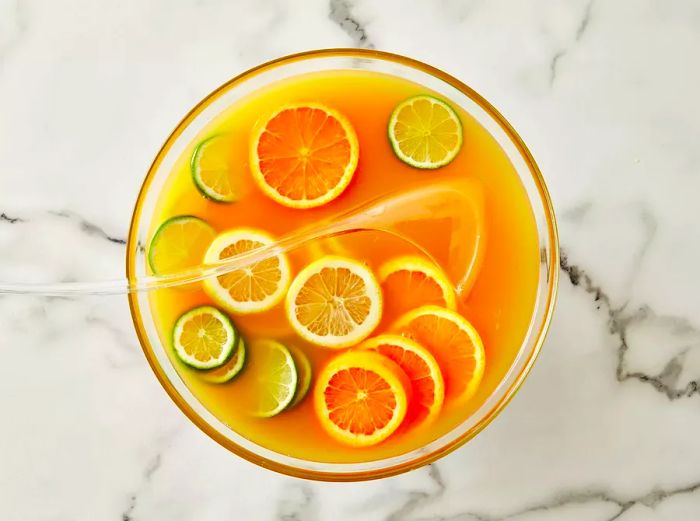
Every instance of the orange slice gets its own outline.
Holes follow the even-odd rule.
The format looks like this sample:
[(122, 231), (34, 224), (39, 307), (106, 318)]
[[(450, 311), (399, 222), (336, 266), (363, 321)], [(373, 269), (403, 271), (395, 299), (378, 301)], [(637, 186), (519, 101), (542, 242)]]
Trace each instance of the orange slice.
[(485, 362), (484, 348), (478, 332), (467, 320), (456, 312), (432, 305), (428, 305), (408, 312), (398, 319), (392, 329), (418, 342), (432, 353), (440, 365), (445, 382), (445, 393), (447, 399), (465, 400), (472, 396), (480, 384), (484, 372)]
[(454, 290), (448, 278), (436, 264), (425, 258), (417, 255), (410, 255), (391, 259), (381, 266), (378, 273), (385, 301), (385, 315), (395, 317), (399, 314), (423, 305), (434, 304), (453, 310), (456, 310), (456, 298)]
[(384, 440), (396, 430), (405, 418), (411, 391), (410, 382), (398, 365), (388, 358), (378, 353), (369, 351), (349, 351), (334, 358), (319, 374), (314, 390), (314, 407), (320, 423), (329, 435), (338, 441), (356, 447), (374, 445)]
[[(271, 309), (283, 299), (291, 278), (289, 262), (283, 253), (269, 255), (258, 261), (216, 277), (207, 278), (204, 282), (204, 288), (211, 298), (232, 313), (239, 314), (257, 313)], [(276, 240), (264, 231), (246, 228), (239, 228), (222, 233), (213, 240), (203, 259), (206, 264), (214, 264), (236, 255), (273, 244)]]
[(353, 259), (339, 256), (325, 256), (309, 265), (300, 272), (292, 282), (286, 297), (286, 313), (291, 326), (301, 337), (315, 345), (336, 348), (347, 347), (357, 343), (368, 337), (380, 322), (382, 310), (382, 296), (378, 281), (367, 266)]
[(428, 350), (413, 340), (398, 335), (384, 334), (367, 340), (361, 344), (361, 348), (374, 350), (395, 362), (407, 376), (410, 382), (412, 390), (412, 398), (407, 415), (406, 420), (415, 423), (434, 420), (441, 410), (444, 398), (444, 383), (440, 368), (436, 360)]
[(350, 122), (339, 112), (318, 103), (305, 103), (285, 106), (277, 110), (253, 131), (250, 152), (250, 162), (253, 178), (262, 191), (274, 201), (291, 208), (309, 208), (321, 206), (337, 198), (350, 183), (358, 163), (359, 147), (357, 136)]

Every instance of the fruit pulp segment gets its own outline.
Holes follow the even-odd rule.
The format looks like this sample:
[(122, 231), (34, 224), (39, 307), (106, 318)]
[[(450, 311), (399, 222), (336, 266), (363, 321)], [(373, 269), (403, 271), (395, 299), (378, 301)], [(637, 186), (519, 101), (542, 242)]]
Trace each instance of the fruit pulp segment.
[[(371, 434), (378, 428), (382, 428), (390, 421), (393, 411), (396, 406), (396, 401), (387, 382), (379, 375), (373, 371), (361, 368), (350, 368), (337, 372), (329, 382), (329, 387), (324, 396), (333, 422), (355, 434)], [(358, 394), (369, 404), (356, 408), (352, 406), (358, 402)]]
[[(344, 211), (348, 211), (374, 198), (442, 180), (475, 179), (483, 186), (485, 203), (485, 230), (488, 240), (480, 273), (467, 298), (458, 303), (458, 311), (468, 318), (481, 334), (486, 350), (486, 371), (476, 394), (466, 403), (452, 408), (447, 400), (438, 418), (429, 427), (400, 433), (373, 447), (353, 448), (338, 443), (323, 430), (316, 419), (311, 392), (305, 400), (273, 418), (256, 418), (235, 404), (256, 402), (247, 370), (225, 385), (211, 385), (172, 359), (187, 386), (208, 410), (244, 437), (271, 450), (299, 458), (330, 462), (363, 462), (403, 454), (444, 435), (476, 410), (504, 378), (527, 332), (537, 292), (539, 252), (534, 217), (524, 189), (510, 161), (491, 135), (473, 118), (453, 104), (463, 125), (464, 144), (452, 163), (436, 170), (419, 170), (398, 160), (387, 137), (387, 125), (393, 109), (408, 97), (432, 93), (423, 86), (392, 76), (369, 72), (339, 71), (304, 75), (267, 86), (226, 109), (195, 138), (175, 166), (163, 190), (152, 222), (152, 233), (163, 220), (176, 215), (198, 215), (219, 232), (238, 227), (258, 228), (278, 236)], [(283, 106), (302, 102), (321, 103), (343, 114), (351, 122), (359, 141), (359, 162), (351, 183), (338, 198), (325, 205), (309, 209), (287, 208), (272, 200), (255, 185), (249, 169), (249, 138), (260, 118)], [(382, 232), (365, 231), (323, 241), (289, 253), (292, 277), (322, 254), (348, 255), (367, 264), (376, 273), (384, 262), (401, 255), (415, 255), (421, 252), (403, 240)], [(237, 201), (226, 205), (201, 196), (192, 182), (190, 159), (196, 145), (208, 137), (220, 134), (232, 135), (230, 154), (239, 159), (231, 164), (237, 188)], [(248, 360), (255, 358), (255, 346), (248, 340), (265, 337), (300, 348), (308, 358), (315, 376), (338, 352), (318, 347), (299, 338), (290, 327), (282, 304), (262, 313), (231, 317), (246, 342)], [(150, 306), (164, 347), (169, 345), (173, 322), (183, 313), (199, 305), (214, 304), (201, 288), (165, 289), (150, 293)], [(415, 223), (417, 228), (425, 228), (425, 248), (439, 250), (449, 243), (440, 222)], [(398, 317), (384, 316), (380, 328)]]
[[(288, 108), (272, 119), (260, 139), (257, 151), (262, 173), (268, 178), (267, 182), (284, 196), (296, 199), (317, 199), (338, 183), (344, 172), (335, 165), (345, 165), (350, 159), (351, 153), (349, 144), (344, 135), (343, 129), (337, 120), (330, 118), (322, 111), (317, 108)], [(279, 135), (290, 127), (295, 127), (299, 129), (295, 139), (288, 141)], [(298, 161), (295, 157), (296, 150), (302, 150), (304, 161)]]

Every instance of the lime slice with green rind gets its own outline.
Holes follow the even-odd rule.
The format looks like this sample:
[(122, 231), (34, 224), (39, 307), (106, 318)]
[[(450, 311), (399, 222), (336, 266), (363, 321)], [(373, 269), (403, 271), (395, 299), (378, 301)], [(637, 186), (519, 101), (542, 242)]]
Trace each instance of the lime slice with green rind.
[(245, 365), (246, 351), (245, 344), (243, 338), (239, 336), (238, 344), (229, 360), (225, 364), (218, 368), (207, 371), (200, 374), (201, 378), (210, 383), (219, 384), (227, 383), (239, 374)]
[(186, 269), (195, 267), (200, 265), (207, 249), (216, 235), (215, 231), (206, 221), (194, 216), (184, 215), (170, 218), (161, 224), (155, 233), (150, 243), (148, 253), (148, 259), (151, 270), (157, 274), (166, 274), (177, 273)]
[(246, 379), (246, 383), (253, 386), (249, 404), (252, 414), (259, 417), (271, 417), (277, 415), (288, 407), (293, 400), (297, 386), (298, 376), (294, 360), (289, 350), (276, 340), (260, 339), (250, 343), (246, 370), (243, 375)]
[(420, 95), (406, 99), (397, 106), (391, 114), (388, 126), (388, 136), (394, 152), (401, 161), (418, 169), (435, 169), (449, 164), (456, 156), (462, 147), (463, 139), (462, 124), (456, 112), (447, 102), (429, 95)]
[(233, 158), (233, 149), (231, 136), (227, 134), (220, 134), (209, 137), (198, 144), (193, 153), (191, 161), (191, 170), (194, 182), (199, 191), (208, 198), (217, 202), (228, 203), (237, 201), (240, 197), (240, 188), (236, 182), (232, 168)]
[(213, 306), (201, 306), (184, 313), (176, 322), (173, 329), (173, 345), (176, 356), (185, 364), (196, 369), (211, 369), (219, 367), (227, 363), (231, 357), (238, 342), (238, 333), (230, 318)]
[(292, 408), (301, 402), (306, 396), (309, 390), (312, 378), (312, 368), (308, 357), (298, 347), (292, 346), (288, 346), (294, 360), (298, 376), (297, 386), (294, 397), (288, 408)]

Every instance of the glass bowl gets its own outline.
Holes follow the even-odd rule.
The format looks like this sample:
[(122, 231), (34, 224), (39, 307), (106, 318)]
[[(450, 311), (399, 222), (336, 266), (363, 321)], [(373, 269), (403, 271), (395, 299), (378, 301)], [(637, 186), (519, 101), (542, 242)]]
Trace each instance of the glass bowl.
[(508, 156), (525, 187), (536, 222), (540, 254), (537, 296), (528, 331), (514, 361), (503, 379), (479, 409), (450, 432), (416, 450), (394, 457), (362, 463), (324, 463), (295, 458), (269, 450), (245, 438), (220, 421), (204, 407), (183, 383), (162, 347), (150, 312), (147, 293), (143, 292), (128, 295), (132, 318), (145, 355), (158, 379), (178, 407), (205, 433), (232, 452), (260, 466), (297, 477), (334, 481), (352, 481), (373, 479), (390, 476), (426, 465), (447, 454), (471, 439), (492, 421), (514, 395), (527, 375), (543, 343), (553, 311), (558, 281), (559, 252), (557, 230), (551, 201), (543, 178), (533, 158), (522, 140), (504, 117), (480, 95), (461, 81), (431, 66), (407, 57), (373, 50), (347, 49), (331, 49), (306, 52), (285, 57), (260, 65), (232, 79), (207, 96), (185, 116), (160, 149), (145, 178), (134, 209), (127, 245), (127, 276), (130, 281), (146, 276), (145, 247), (150, 223), (158, 196), (175, 162), (189, 143), (204, 126), (229, 105), (265, 85), (304, 73), (343, 69), (369, 70), (395, 75), (423, 85), (459, 105), (479, 122), (493, 137)]

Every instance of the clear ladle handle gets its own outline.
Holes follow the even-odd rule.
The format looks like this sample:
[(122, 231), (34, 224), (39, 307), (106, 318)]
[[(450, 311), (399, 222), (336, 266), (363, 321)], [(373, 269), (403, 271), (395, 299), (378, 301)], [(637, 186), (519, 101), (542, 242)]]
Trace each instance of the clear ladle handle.
[[(294, 250), (314, 241), (360, 231), (380, 231), (389, 233), (409, 242), (442, 267), (453, 283), (459, 296), (468, 292), (479, 270), (483, 255), (485, 238), (483, 225), (484, 217), (483, 191), (476, 181), (469, 179), (442, 181), (378, 198), (346, 212), (332, 216), (319, 223), (300, 228), (279, 238), (275, 243), (233, 256), (214, 264), (204, 264), (173, 274), (143, 276), (130, 280), (126, 278), (116, 280), (40, 283), (0, 282), (0, 294), (56, 296), (110, 295), (149, 291), (188, 284), (243, 268), (270, 256)], [(425, 247), (426, 226), (417, 226), (417, 223), (433, 222), (426, 233), (434, 232), (436, 227), (448, 227), (449, 243), (443, 252), (432, 251)]]

